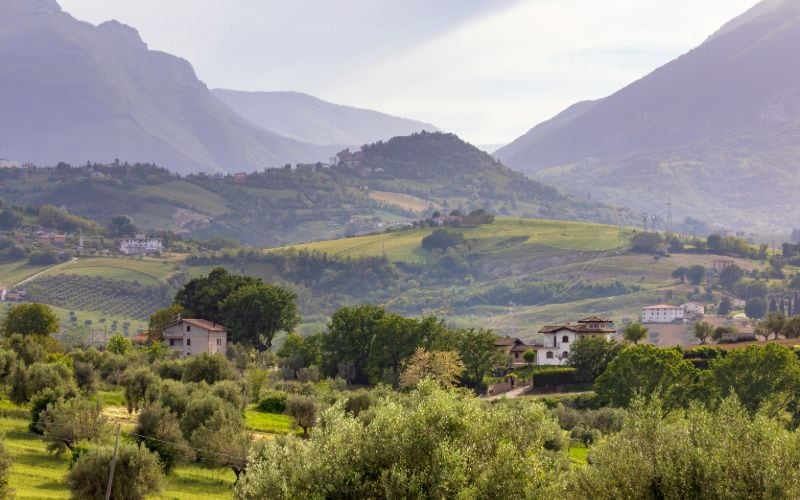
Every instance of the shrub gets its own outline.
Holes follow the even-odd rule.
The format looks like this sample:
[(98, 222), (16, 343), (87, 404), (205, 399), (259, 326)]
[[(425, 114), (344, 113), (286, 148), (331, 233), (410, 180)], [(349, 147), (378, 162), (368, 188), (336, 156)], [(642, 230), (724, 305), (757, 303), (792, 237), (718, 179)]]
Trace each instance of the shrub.
[(286, 404), (288, 397), (288, 393), (283, 391), (268, 391), (259, 403), (258, 406), (259, 411), (270, 413), (282, 414), (286, 409)]
[[(193, 433), (202, 427), (220, 429), (227, 426), (243, 429), (244, 423), (240, 410), (218, 397), (208, 394), (192, 398), (187, 406), (186, 410), (180, 421), (180, 428), (184, 436), (191, 442)], [(195, 444), (201, 448), (203, 443), (199, 442)]]
[(374, 404), (375, 399), (369, 390), (360, 389), (349, 394), (345, 404), (345, 409), (357, 417), (362, 411), (366, 410)]
[(574, 384), (576, 383), (576, 369), (571, 367), (553, 367), (536, 371), (533, 376), (533, 383), (534, 387), (543, 387), (547, 388), (564, 386)]
[(185, 362), (181, 360), (165, 360), (155, 365), (155, 372), (163, 379), (169, 379), (179, 381), (183, 379), (185, 368)]
[(211, 389), (212, 394), (226, 401), (237, 408), (243, 408), (244, 406), (243, 388), (240, 384), (234, 381), (222, 381), (213, 385)]
[(160, 386), (158, 399), (160, 404), (168, 409), (179, 417), (183, 415), (189, 402), (190, 397), (188, 385), (172, 380), (164, 380)]
[(223, 355), (203, 353), (197, 356), (194, 356), (185, 361), (185, 367), (182, 380), (185, 382), (197, 382), (204, 381), (209, 384), (213, 384), (219, 381), (231, 378), (232, 374), (229, 362)]
[[(163, 476), (157, 455), (140, 446), (121, 444), (118, 451), (111, 495), (115, 500), (140, 500), (160, 492)], [(113, 447), (102, 447), (89, 450), (78, 459), (65, 478), (74, 497), (89, 500), (105, 498), (105, 494), (110, 466), (113, 455)]]
[[(182, 434), (179, 425), (179, 417), (168, 409), (156, 403), (145, 406), (139, 414), (135, 432), (137, 441), (151, 451), (157, 453), (165, 473), (171, 473), (178, 458), (189, 460), (193, 458), (193, 454)], [(155, 439), (147, 439), (142, 436), (150, 437)]]
[(147, 368), (139, 368), (134, 370), (126, 372), (122, 382), (125, 389), (125, 396), (128, 412), (132, 413), (140, 408), (148, 397), (151, 401), (155, 398), (154, 389), (160, 388), (161, 380)]
[(90, 363), (80, 362), (74, 362), (73, 369), (76, 382), (79, 388), (87, 394), (92, 394), (96, 393), (98, 380), (97, 371)]

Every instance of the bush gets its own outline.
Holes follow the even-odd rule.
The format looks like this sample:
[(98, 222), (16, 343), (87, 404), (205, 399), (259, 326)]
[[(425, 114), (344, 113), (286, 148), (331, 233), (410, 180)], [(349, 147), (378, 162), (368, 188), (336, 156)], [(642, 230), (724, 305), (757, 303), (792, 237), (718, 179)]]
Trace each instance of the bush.
[(268, 413), (283, 414), (286, 409), (286, 404), (289, 393), (282, 391), (268, 391), (258, 405), (257, 410)]
[(172, 380), (166, 380), (162, 382), (159, 391), (159, 403), (166, 408), (180, 417), (184, 414), (190, 398), (189, 389), (186, 384)]
[[(179, 416), (159, 404), (152, 404), (143, 408), (139, 415), (135, 434), (138, 434), (137, 441), (151, 451), (157, 453), (165, 473), (171, 473), (178, 458), (189, 460), (193, 458), (193, 454), (182, 434), (179, 425)], [(156, 439), (147, 439), (139, 436), (147, 436)]]
[(183, 379), (185, 368), (185, 362), (181, 360), (166, 360), (156, 364), (155, 369), (156, 373), (163, 379), (169, 379), (179, 381)]
[(147, 398), (151, 400), (155, 397), (154, 390), (159, 388), (161, 384), (161, 380), (148, 368), (140, 368), (126, 372), (122, 382), (125, 389), (125, 396), (128, 412), (132, 413), (139, 410)]
[(98, 376), (96, 371), (92, 364), (83, 362), (74, 362), (73, 367), (76, 382), (79, 388), (87, 394), (93, 394), (97, 391)]
[(429, 235), (422, 239), (421, 245), (424, 250), (431, 251), (436, 250), (445, 251), (449, 248), (456, 247), (464, 243), (465, 239), (462, 233), (454, 231), (450, 231), (443, 229), (436, 229)]
[(232, 377), (232, 372), (229, 362), (223, 355), (203, 353), (197, 356), (194, 356), (185, 361), (184, 371), (182, 380), (185, 382), (197, 382), (204, 381), (209, 384), (213, 384), (219, 381), (228, 379)]
[(554, 367), (550, 368), (543, 368), (533, 373), (533, 383), (534, 387), (543, 387), (545, 388), (558, 387), (575, 384), (576, 382), (576, 369), (571, 367)]
[(49, 251), (47, 252), (37, 251), (33, 252), (29, 255), (28, 262), (31, 265), (36, 265), (40, 266), (47, 265), (51, 265), (55, 264), (59, 262), (59, 257), (55, 252)]
[(212, 394), (226, 401), (235, 407), (240, 409), (244, 407), (243, 387), (237, 382), (233, 381), (222, 381), (213, 385), (211, 389)]
[[(121, 444), (118, 451), (111, 497), (117, 500), (140, 500), (160, 492), (163, 476), (157, 455), (140, 446)], [(65, 478), (74, 497), (89, 500), (105, 498), (108, 476), (114, 448), (102, 447), (89, 450), (78, 459)]]
[(346, 401), (345, 409), (352, 414), (357, 417), (362, 411), (366, 410), (374, 404), (375, 399), (369, 390), (360, 389), (349, 394)]

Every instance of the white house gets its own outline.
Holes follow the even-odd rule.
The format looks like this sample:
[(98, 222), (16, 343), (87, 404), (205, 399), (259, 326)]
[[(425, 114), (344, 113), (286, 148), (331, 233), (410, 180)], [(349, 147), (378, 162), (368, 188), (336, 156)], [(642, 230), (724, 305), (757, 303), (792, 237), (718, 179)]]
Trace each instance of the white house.
[(683, 306), (675, 306), (664, 304), (649, 306), (642, 309), (641, 317), (643, 323), (669, 323), (678, 320), (683, 320), (685, 317), (685, 311)]
[(119, 241), (119, 253), (126, 255), (151, 255), (163, 252), (163, 240), (158, 238), (148, 238), (143, 234), (138, 234), (133, 238), (124, 238)]
[(610, 319), (599, 317), (590, 317), (578, 321), (577, 324), (553, 325), (543, 327), (539, 332), (544, 338), (543, 344), (536, 346), (536, 363), (540, 365), (558, 365), (566, 363), (570, 355), (572, 343), (585, 338), (600, 336), (609, 339), (617, 332)]
[(208, 321), (200, 319), (181, 319), (165, 329), (163, 335), (165, 342), (172, 351), (180, 352), (184, 356), (195, 355), (203, 353), (216, 354), (214, 353), (225, 354), (227, 347), (227, 332), (224, 326)]
[(705, 315), (705, 307), (702, 303), (694, 302), (687, 302), (681, 306), (684, 310), (685, 316)]

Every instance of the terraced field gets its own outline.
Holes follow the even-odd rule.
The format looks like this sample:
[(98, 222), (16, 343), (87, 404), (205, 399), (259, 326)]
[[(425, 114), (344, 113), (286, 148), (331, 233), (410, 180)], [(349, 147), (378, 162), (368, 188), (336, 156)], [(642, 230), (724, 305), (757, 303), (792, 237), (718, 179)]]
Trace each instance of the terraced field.
[(174, 181), (161, 184), (138, 187), (137, 192), (154, 197), (173, 201), (204, 214), (214, 216), (222, 215), (230, 212), (223, 197), (194, 184), (186, 181)]
[(110, 280), (118, 280), (148, 285), (160, 284), (174, 271), (174, 262), (164, 259), (112, 258), (108, 258), (83, 258), (71, 262), (57, 270), (57, 274), (98, 277)]

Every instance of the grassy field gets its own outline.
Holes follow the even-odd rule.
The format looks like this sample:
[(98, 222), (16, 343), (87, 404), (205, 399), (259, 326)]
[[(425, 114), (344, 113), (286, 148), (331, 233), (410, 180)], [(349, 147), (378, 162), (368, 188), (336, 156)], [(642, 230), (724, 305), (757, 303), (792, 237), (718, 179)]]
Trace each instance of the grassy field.
[(122, 258), (105, 257), (103, 258), (82, 258), (71, 262), (66, 265), (55, 270), (52, 274), (71, 274), (87, 276), (97, 276), (108, 279), (136, 282), (143, 284), (158, 284), (174, 271), (175, 262), (166, 259), (152, 258)]
[(577, 444), (573, 443), (569, 449), (569, 454), (572, 465), (586, 465), (588, 457), (588, 448), (581, 444)]
[(292, 418), (286, 415), (266, 413), (257, 411), (252, 404), (245, 412), (246, 425), (248, 429), (259, 432), (274, 434), (287, 434), (299, 431), (294, 427)]
[(226, 206), (225, 199), (221, 196), (189, 182), (181, 181), (174, 181), (156, 185), (142, 186), (137, 189), (137, 192), (158, 198), (167, 199), (208, 215), (215, 216), (222, 215), (230, 212), (230, 209)]
[(0, 284), (4, 285), (9, 287), (22, 281), (52, 266), (34, 266), (27, 264), (26, 260), (14, 262), (0, 265)]
[[(589, 252), (612, 251), (621, 247), (623, 242), (620, 238), (618, 228), (611, 226), (574, 222), (531, 219), (499, 218), (492, 224), (463, 229), (464, 236), (472, 244), (486, 248), (499, 245), (508, 240), (518, 240), (525, 238), (522, 248), (533, 252), (543, 246), (563, 251)], [(335, 240), (295, 245), (290, 248), (325, 252), (335, 257), (357, 257), (386, 255), (390, 260), (409, 262), (427, 262), (430, 258), (430, 253), (421, 248), (421, 240), (434, 230), (430, 228), (416, 230), (402, 231)]]

